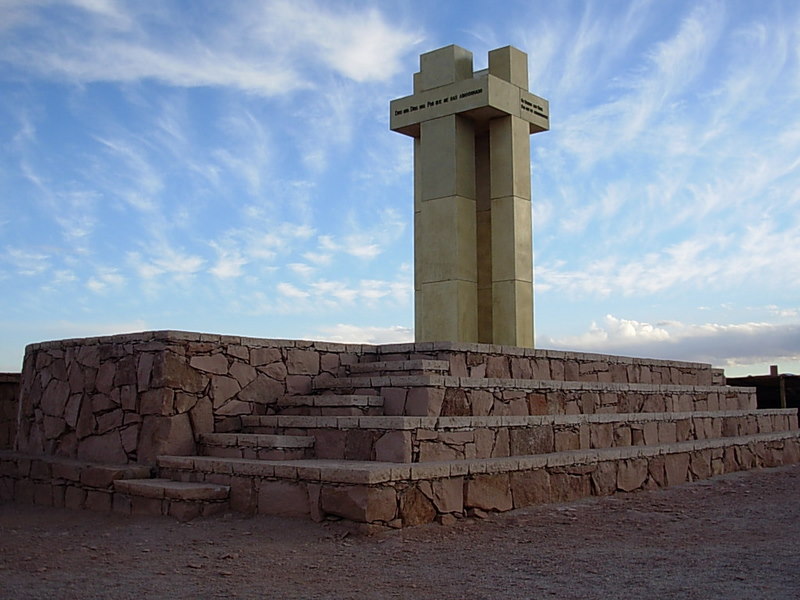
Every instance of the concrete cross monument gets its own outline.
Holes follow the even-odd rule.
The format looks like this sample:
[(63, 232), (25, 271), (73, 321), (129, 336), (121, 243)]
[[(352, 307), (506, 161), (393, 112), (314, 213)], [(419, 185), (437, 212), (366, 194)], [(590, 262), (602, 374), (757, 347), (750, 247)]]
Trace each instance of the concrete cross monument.
[(473, 72), (472, 52), (453, 45), (420, 55), (420, 72), (414, 75), (414, 94), (390, 102), (390, 129), (414, 137), (414, 182), (415, 324), (417, 341), (462, 341), (533, 347), (533, 288), (530, 159), (529, 134), (549, 130), (549, 102), (528, 92), (527, 54), (509, 46), (489, 52), (489, 69)]

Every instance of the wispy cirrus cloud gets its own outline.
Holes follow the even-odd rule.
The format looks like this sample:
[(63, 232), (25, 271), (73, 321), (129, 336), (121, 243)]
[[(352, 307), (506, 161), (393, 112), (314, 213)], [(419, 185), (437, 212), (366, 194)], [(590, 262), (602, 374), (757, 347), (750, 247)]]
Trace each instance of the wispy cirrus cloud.
[[(100, 81), (131, 82), (150, 79), (181, 87), (222, 86), (268, 96), (279, 95), (316, 85), (309, 69), (332, 69), (344, 77), (356, 81), (386, 80), (397, 72), (402, 57), (419, 42), (420, 36), (411, 28), (394, 23), (376, 8), (364, 10), (342, 7), (332, 10), (320, 2), (272, 0), (268, 2), (246, 2), (235, 6), (233, 11), (220, 12), (210, 3), (199, 3), (194, 10), (214, 12), (218, 15), (197, 30), (197, 21), (178, 18), (179, 4), (171, 3), (129, 5), (117, 2), (49, 2), (45, 4), (61, 4), (60, 22), (40, 10), (43, 4), (11, 2), (0, 43), (2, 62), (42, 76), (83, 83)], [(29, 36), (33, 30), (38, 36), (24, 44), (16, 43), (20, 36)], [(160, 37), (158, 30), (168, 24), (173, 35)]]

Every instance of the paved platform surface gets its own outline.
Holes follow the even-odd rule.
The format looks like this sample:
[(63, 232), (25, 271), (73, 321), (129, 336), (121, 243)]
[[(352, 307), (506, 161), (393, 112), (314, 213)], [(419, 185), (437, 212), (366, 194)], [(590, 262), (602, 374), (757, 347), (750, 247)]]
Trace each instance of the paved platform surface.
[(783, 599), (800, 597), (800, 465), (728, 475), (668, 489), (529, 508), (480, 519), (463, 520), (450, 527), (430, 525), (365, 538), (352, 534), (340, 523), (317, 524), (301, 520), (231, 515), (199, 519), (183, 525), (167, 518), (131, 517), (0, 503), (0, 598), (99, 598), (120, 599), (150, 597), (189, 598), (504, 598), (615, 599), (666, 598), (695, 599)]

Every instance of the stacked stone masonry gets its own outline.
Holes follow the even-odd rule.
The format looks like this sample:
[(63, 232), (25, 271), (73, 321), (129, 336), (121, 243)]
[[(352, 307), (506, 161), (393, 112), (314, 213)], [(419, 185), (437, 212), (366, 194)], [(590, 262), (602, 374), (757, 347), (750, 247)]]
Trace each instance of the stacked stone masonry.
[[(800, 436), (795, 410), (755, 411), (755, 390), (725, 386), (723, 373), (703, 364), (457, 343), (425, 343), (376, 346), (261, 339), (164, 331), (36, 344), (27, 348), (19, 393), (19, 417), (15, 451), (0, 453), (0, 499), (138, 514), (168, 514), (181, 519), (227, 511), (348, 519), (367, 527), (398, 527), (436, 520), (447, 522), (482, 511), (499, 510), (590, 495), (653, 488), (736, 470), (797, 462)], [(121, 474), (99, 486), (83, 482), (80, 471), (103, 465)], [(65, 479), (65, 463), (80, 473)]]
[(16, 373), (0, 373), (0, 450), (13, 448), (16, 435), (17, 421), (20, 374)]

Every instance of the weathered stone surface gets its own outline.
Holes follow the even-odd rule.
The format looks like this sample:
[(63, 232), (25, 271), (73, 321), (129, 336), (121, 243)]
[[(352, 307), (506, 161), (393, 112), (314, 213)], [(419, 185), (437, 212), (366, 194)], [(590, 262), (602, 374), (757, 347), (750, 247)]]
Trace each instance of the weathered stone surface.
[(151, 376), (155, 356), (151, 353), (142, 353), (138, 355), (137, 370), (137, 387), (138, 391), (144, 391), (148, 389), (150, 385)]
[(41, 399), (41, 406), (44, 413), (51, 416), (59, 417), (63, 414), (70, 392), (70, 385), (65, 381), (52, 379), (47, 386)]
[(310, 376), (304, 375), (288, 375), (286, 378), (286, 393), (289, 395), (306, 395), (311, 393), (312, 389), (312, 380)]
[(584, 497), (589, 496), (591, 492), (591, 486), (590, 475), (585, 473), (573, 474), (560, 470), (555, 470), (550, 473), (550, 480), (552, 500), (558, 502), (563, 502), (572, 501)]
[(623, 491), (632, 491), (640, 488), (644, 483), (648, 474), (648, 464), (646, 459), (637, 458), (620, 461), (618, 470), (617, 483), (617, 488)]
[(665, 468), (667, 485), (671, 486), (681, 484), (687, 482), (689, 463), (689, 456), (683, 452), (678, 454), (669, 454), (665, 455)]
[(148, 390), (140, 395), (140, 403), (139, 412), (143, 415), (168, 415), (173, 412), (174, 390), (167, 388)]
[(437, 512), (431, 500), (416, 487), (411, 487), (400, 494), (400, 516), (404, 525), (411, 526), (423, 524), (431, 522), (435, 519)]
[(282, 516), (306, 516), (310, 513), (308, 495), (304, 484), (285, 481), (263, 481), (260, 485), (258, 495), (258, 513)]
[(319, 373), (320, 369), (320, 364), (319, 353), (315, 351), (295, 349), (289, 349), (287, 352), (286, 366), (289, 375), (315, 375)]
[(193, 368), (209, 373), (221, 375), (228, 373), (228, 360), (222, 353), (219, 353), (208, 356), (194, 356), (189, 360), (189, 365)]
[(486, 362), (486, 378), (501, 378), (506, 379), (511, 378), (511, 372), (510, 372), (508, 359), (504, 356), (488, 356)]
[(379, 461), (396, 462), (411, 462), (411, 435), (410, 431), (389, 431), (381, 436), (375, 443), (375, 460)]
[(616, 461), (605, 461), (597, 464), (596, 468), (591, 474), (591, 483), (594, 495), (608, 495), (614, 493), (617, 488), (617, 465)]
[(220, 415), (230, 416), (235, 415), (243, 415), (252, 413), (251, 405), (249, 403), (234, 399), (232, 399), (216, 409), (216, 413)]
[(408, 392), (405, 406), (406, 410), (405, 414), (409, 416), (437, 416), (444, 415), (443, 410), (443, 405), (445, 393), (444, 389), (436, 389), (417, 387), (413, 387)]
[(323, 512), (343, 517), (354, 521), (370, 523), (378, 521), (389, 522), (395, 518), (397, 511), (397, 502), (396, 493), (393, 488), (376, 488), (365, 486), (326, 486), (321, 489), (320, 500), (320, 505)]
[(213, 400), (215, 408), (222, 405), (241, 391), (241, 387), (237, 381), (233, 378), (225, 376), (212, 376), (211, 381), (211, 396)]
[(99, 463), (118, 464), (127, 462), (127, 456), (123, 448), (118, 431), (111, 431), (103, 435), (94, 435), (85, 438), (79, 442), (77, 450), (77, 457), (82, 460)]
[(116, 364), (112, 362), (108, 361), (102, 364), (98, 370), (95, 382), (95, 387), (97, 391), (103, 394), (108, 394), (113, 388), (114, 382), (114, 378), (116, 371)]
[(195, 453), (195, 444), (189, 415), (186, 413), (170, 417), (164, 416), (147, 416), (143, 419), (138, 448), (138, 462), (152, 464), (157, 456), (161, 454), (172, 455), (190, 455)]
[(257, 377), (258, 373), (254, 367), (237, 361), (231, 366), (230, 371), (231, 376), (235, 378), (239, 385), (243, 388), (250, 384)]
[(186, 359), (170, 351), (165, 351), (154, 364), (151, 385), (157, 387), (166, 386), (192, 393), (199, 393), (205, 390), (208, 383), (208, 376), (187, 364)]
[(248, 402), (253, 402), (259, 404), (272, 404), (276, 402), (278, 398), (283, 396), (285, 392), (283, 386), (279, 383), (260, 373), (259, 376), (246, 387), (239, 392), (238, 399)]
[(712, 476), (710, 450), (703, 450), (701, 451), (692, 452), (690, 456), (690, 467), (695, 479), (706, 479)]
[(136, 359), (133, 354), (128, 354), (121, 357), (117, 363), (114, 378), (114, 387), (119, 387), (125, 385), (135, 385), (137, 382), (137, 370)]
[(468, 478), (465, 483), (465, 506), (489, 510), (503, 511), (510, 510), (513, 506), (509, 476), (505, 474), (484, 474)]
[(549, 502), (552, 494), (551, 490), (549, 473), (544, 469), (539, 469), (533, 471), (515, 472), (510, 474), (510, 481), (514, 506), (516, 508)]
[(457, 388), (446, 388), (440, 414), (443, 416), (470, 416), (470, 407), (465, 390)]
[(252, 348), (250, 352), (250, 359), (253, 366), (267, 365), (267, 364), (280, 362), (282, 358), (280, 349), (276, 348)]
[(453, 513), (462, 514), (464, 506), (464, 477), (451, 477), (443, 479), (430, 481), (429, 490), (421, 487), (422, 491), (429, 495), (439, 513)]
[(214, 431), (214, 423), (213, 408), (211, 402), (208, 398), (201, 398), (189, 412), (191, 423), (196, 440), (199, 435), (205, 433), (210, 433)]

